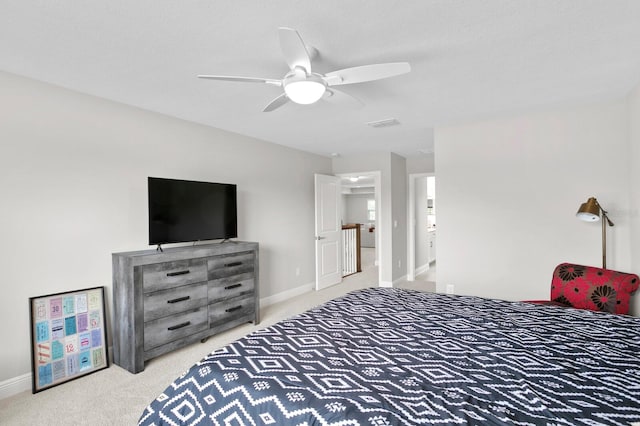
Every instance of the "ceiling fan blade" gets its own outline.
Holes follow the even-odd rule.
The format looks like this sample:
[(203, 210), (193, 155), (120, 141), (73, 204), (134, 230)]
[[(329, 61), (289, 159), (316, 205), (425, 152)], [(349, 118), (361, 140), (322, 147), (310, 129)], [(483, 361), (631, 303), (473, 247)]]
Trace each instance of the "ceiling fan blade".
[(283, 94), (279, 96), (274, 99), (268, 104), (267, 104), (263, 110), (263, 112), (269, 112), (274, 110), (282, 106), (288, 102), (289, 100), (286, 95), (287, 94)]
[(264, 78), (245, 77), (233, 76), (209, 75), (198, 75), (197, 78), (207, 79), (227, 81), (244, 82), (253, 83), (263, 83), (281, 86), (282, 82), (281, 80)]
[(309, 74), (311, 71), (310, 57), (305, 44), (298, 32), (292, 28), (280, 27), (279, 32), (280, 43), (281, 49), (287, 63), (292, 71), (296, 66), (303, 67)]
[(330, 103), (335, 104), (349, 108), (357, 109), (363, 107), (364, 103), (358, 99), (342, 91), (333, 88), (329, 89), (328, 87), (322, 99)]
[(331, 86), (358, 83), (382, 79), (408, 73), (411, 69), (409, 63), (405, 62), (400, 62), (396, 63), (391, 63), (375, 64), (348, 68), (332, 72), (326, 74), (324, 80)]

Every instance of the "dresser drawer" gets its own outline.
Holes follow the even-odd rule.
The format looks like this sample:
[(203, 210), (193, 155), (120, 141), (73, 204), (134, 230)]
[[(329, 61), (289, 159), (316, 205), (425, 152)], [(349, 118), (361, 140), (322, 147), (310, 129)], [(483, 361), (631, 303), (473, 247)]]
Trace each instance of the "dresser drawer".
[(208, 281), (208, 294), (209, 300), (213, 301), (220, 300), (220, 301), (243, 295), (241, 294), (253, 293), (255, 286), (255, 280), (252, 272)]
[(220, 323), (245, 316), (253, 316), (255, 312), (255, 299), (253, 295), (245, 296), (209, 305), (209, 327), (212, 328)]
[(251, 252), (244, 252), (235, 254), (212, 257), (207, 260), (209, 273), (207, 278), (210, 280), (239, 274), (253, 271), (254, 269), (255, 255)]
[(148, 322), (144, 324), (144, 350), (147, 351), (159, 346), (204, 330), (208, 329), (207, 306), (194, 310)]
[(171, 315), (194, 309), (202, 306), (206, 306), (208, 302), (208, 297), (207, 282), (197, 284), (193, 284), (147, 294), (144, 295), (144, 322), (146, 322)]
[(207, 266), (204, 259), (193, 259), (189, 260), (169, 262), (147, 265), (142, 267), (143, 292), (147, 293), (166, 289), (183, 285), (205, 281), (207, 280)]

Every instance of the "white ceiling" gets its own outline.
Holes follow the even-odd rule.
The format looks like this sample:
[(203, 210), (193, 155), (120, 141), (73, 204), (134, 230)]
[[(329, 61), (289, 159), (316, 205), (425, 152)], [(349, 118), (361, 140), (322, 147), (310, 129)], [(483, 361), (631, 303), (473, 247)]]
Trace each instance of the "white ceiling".
[[(322, 155), (391, 151), (410, 157), (433, 149), (433, 126), (556, 105), (622, 97), (640, 81), (640, 0), (567, 0), (268, 0), (108, 0), (0, 0), (0, 69), (89, 94)], [(342, 86), (343, 90), (361, 99), (367, 106), (355, 111), (322, 102), (311, 106), (289, 104), (268, 114), (260, 111), (282, 89), (269, 85), (199, 80), (196, 74), (215, 74), (281, 78), (288, 69), (280, 52), (277, 29), (280, 25), (297, 29), (307, 44), (319, 49), (319, 57), (313, 61), (314, 70), (321, 73), (371, 63), (409, 61), (413, 70), (408, 74), (381, 81)], [(401, 125), (377, 129), (366, 126), (366, 122), (395, 117)]]
[(363, 176), (358, 174), (341, 174), (341, 181), (342, 193), (346, 195), (369, 194), (375, 193), (375, 179), (373, 175), (367, 175)]

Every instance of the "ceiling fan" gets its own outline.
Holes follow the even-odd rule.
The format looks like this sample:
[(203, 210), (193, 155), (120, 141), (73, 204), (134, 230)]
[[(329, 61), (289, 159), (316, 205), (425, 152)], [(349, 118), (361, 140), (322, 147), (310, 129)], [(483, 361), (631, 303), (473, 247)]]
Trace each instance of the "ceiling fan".
[(358, 83), (382, 79), (406, 73), (411, 70), (409, 63), (405, 62), (374, 64), (343, 69), (322, 75), (311, 71), (311, 61), (319, 52), (314, 48), (306, 45), (297, 31), (291, 28), (279, 27), (279, 34), (281, 50), (290, 69), (282, 79), (213, 75), (198, 75), (197, 78), (254, 83), (264, 83), (282, 87), (284, 92), (264, 107), (263, 112), (270, 112), (282, 106), (290, 101), (300, 104), (312, 104), (321, 99), (331, 102), (357, 107), (362, 105), (361, 101), (335, 88), (335, 86)]

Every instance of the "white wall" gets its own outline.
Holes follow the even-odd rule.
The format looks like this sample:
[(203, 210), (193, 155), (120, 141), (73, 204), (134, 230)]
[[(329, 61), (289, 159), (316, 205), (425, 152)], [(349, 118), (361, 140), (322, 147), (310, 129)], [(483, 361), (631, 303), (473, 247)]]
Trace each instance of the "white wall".
[(341, 221), (344, 225), (344, 223), (348, 223), (348, 207), (347, 198), (348, 196), (342, 193), (341, 198)]
[(435, 129), (437, 183), (438, 247), (438, 291), (444, 291), (446, 284), (455, 284), (455, 293), (515, 300), (548, 298), (553, 267), (565, 261), (601, 266), (601, 240), (600, 223), (584, 223), (575, 218), (576, 209), (590, 196), (595, 196), (609, 213), (616, 226), (608, 230), (608, 268), (630, 271), (630, 185), (629, 138), (626, 102), (621, 100), (458, 126)]
[(372, 194), (357, 194), (343, 195), (343, 208), (345, 209), (345, 213), (343, 216), (343, 223), (357, 223), (363, 225), (361, 227), (360, 246), (371, 248), (375, 247), (375, 232), (369, 232), (369, 224), (375, 225), (375, 221), (368, 220), (368, 204), (369, 200), (375, 201), (375, 194), (371, 193)]
[(365, 224), (370, 222), (368, 218), (368, 200), (375, 200), (375, 194), (352, 194), (350, 195), (345, 195), (343, 199), (346, 205), (346, 219), (345, 223), (356, 223)]
[(408, 178), (405, 158), (392, 152), (390, 156), (391, 164), (391, 182), (393, 233), (392, 245), (393, 249), (393, 272), (392, 281), (397, 281), (406, 277), (407, 269), (407, 206)]
[(435, 153), (429, 154), (423, 154), (415, 156), (407, 157), (406, 162), (407, 174), (428, 173), (434, 173), (435, 169)]
[[(30, 357), (28, 297), (94, 286), (106, 286), (107, 300), (111, 301), (111, 252), (148, 248), (146, 177), (150, 176), (233, 183), (238, 186), (239, 239), (260, 242), (260, 293), (263, 298), (312, 283), (314, 279), (314, 216), (313, 173), (331, 173), (331, 160), (239, 135), (171, 118), (0, 72), (0, 195), (0, 223), (1, 231), (0, 259), (3, 293), (0, 303), (0, 381), (30, 372)], [(300, 277), (294, 273), (299, 266)]]

